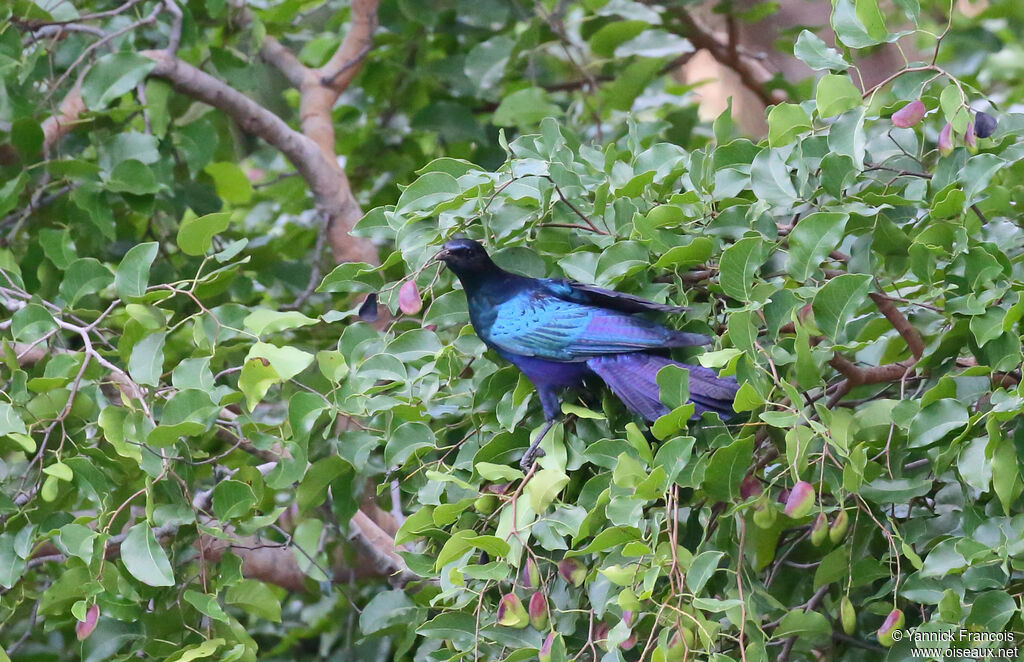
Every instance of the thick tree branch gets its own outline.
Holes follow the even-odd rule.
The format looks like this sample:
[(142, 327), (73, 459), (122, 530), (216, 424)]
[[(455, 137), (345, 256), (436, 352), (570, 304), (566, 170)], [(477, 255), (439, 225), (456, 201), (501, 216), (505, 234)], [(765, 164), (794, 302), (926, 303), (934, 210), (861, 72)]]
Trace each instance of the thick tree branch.
[(921, 336), (917, 330), (897, 308), (892, 300), (880, 293), (870, 293), (869, 296), (897, 332), (903, 337), (915, 359), (919, 360), (923, 355), (925, 346)]
[(671, 9), (687, 29), (686, 36), (696, 49), (706, 49), (715, 60), (733, 70), (745, 86), (755, 94), (766, 106), (781, 103), (787, 97), (779, 90), (768, 90), (767, 85), (774, 76), (758, 59), (731, 46), (727, 35), (718, 33), (700, 22), (682, 7), (675, 7)]
[[(337, 261), (376, 261), (376, 252), (371, 243), (366, 240), (349, 236), (349, 231), (362, 216), (362, 212), (355, 200), (347, 179), (333, 152), (333, 126), (330, 127), (330, 150), (307, 131), (300, 132), (291, 128), (281, 118), (225, 83), (164, 51), (143, 51), (143, 55), (152, 58), (156, 63), (151, 75), (168, 80), (176, 91), (208, 104), (226, 113), (246, 131), (263, 139), (281, 151), (306, 181), (314, 195), (318, 205), (330, 220), (332, 227), (332, 247)], [(325, 110), (329, 125), (330, 107)]]
[(43, 133), (43, 153), (48, 152), (56, 142), (70, 131), (78, 120), (79, 115), (86, 109), (81, 93), (82, 76), (80, 76), (74, 85), (68, 92), (58, 106), (59, 114), (49, 117), (43, 121), (41, 126)]
[(339, 47), (326, 64), (319, 71), (321, 83), (329, 87), (338, 95), (345, 90), (358, 72), (362, 61), (372, 48), (374, 34), (377, 27), (377, 11), (380, 0), (353, 0), (349, 29)]
[(261, 57), (280, 71), (294, 87), (299, 88), (313, 82), (315, 78), (312, 70), (301, 63), (295, 55), (277, 39), (268, 35), (264, 39), (260, 52)]

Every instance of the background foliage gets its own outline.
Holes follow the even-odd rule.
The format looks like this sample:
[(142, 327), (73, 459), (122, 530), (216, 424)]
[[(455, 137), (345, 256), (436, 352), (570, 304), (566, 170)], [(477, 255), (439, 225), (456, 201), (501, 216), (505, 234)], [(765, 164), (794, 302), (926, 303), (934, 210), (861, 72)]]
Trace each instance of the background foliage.
[[(1024, 540), (1020, 374), (1024, 187), (1022, 9), (1018, 2), (836, 1), (831, 34), (794, 27), (779, 44), (816, 72), (802, 81), (761, 77), (743, 45), (702, 32), (698, 5), (612, 2), (509, 4), (498, 2), (254, 3), (12, 3), (1, 32), (0, 301), (4, 304), (0, 463), (0, 644), (16, 659), (201, 659), (533, 659), (548, 636), (551, 659), (880, 659), (876, 632), (895, 607), (911, 628), (1021, 632)], [(516, 461), (542, 419), (530, 384), (486, 349), (469, 328), (463, 295), (428, 258), (456, 232), (484, 240), (499, 263), (534, 276), (561, 275), (693, 308), (680, 325), (717, 336), (715, 347), (690, 359), (736, 374), (742, 385), (731, 424), (687, 425), (685, 374), (663, 371), (663, 399), (676, 409), (644, 435), (619, 404), (600, 390), (571, 396), (537, 471), (524, 478)], [(323, 228), (343, 216), (312, 166), (295, 156), (315, 133), (298, 111), (310, 98), (301, 72), (330, 66), (369, 10), (380, 20), (371, 43), (333, 71), (348, 81), (324, 110), (334, 128), (325, 148), (366, 212), (353, 231), (380, 248), (332, 269), (325, 248), (344, 249)], [(689, 88), (671, 76), (695, 45), (719, 49), (746, 85), (771, 102), (766, 138), (741, 137), (727, 115), (702, 123)], [(855, 61), (902, 37), (906, 65), (865, 90)], [(262, 113), (206, 98), (198, 82), (242, 91), (294, 127), (261, 123)], [(929, 112), (916, 127), (894, 128), (891, 114), (920, 96)], [(965, 145), (973, 108), (998, 119), (994, 134)], [(771, 10), (720, 4), (730, 21), (756, 21)], [(372, 291), (388, 309), (374, 322), (362, 299)], [(408, 297), (399, 311), (398, 287), (412, 280), (423, 297)], [(298, 70), (268, 49), (275, 43), (295, 53)], [(212, 76), (211, 82), (172, 65), (176, 59)], [(904, 660), (913, 644), (903, 640), (887, 654)], [(937, 149), (947, 122), (952, 150)]]

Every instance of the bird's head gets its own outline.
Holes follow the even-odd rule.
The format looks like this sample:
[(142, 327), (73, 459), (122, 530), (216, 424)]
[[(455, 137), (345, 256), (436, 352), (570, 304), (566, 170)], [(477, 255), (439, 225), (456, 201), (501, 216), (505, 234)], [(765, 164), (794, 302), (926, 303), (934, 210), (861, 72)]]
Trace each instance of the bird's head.
[(482, 245), (476, 241), (464, 238), (456, 238), (445, 243), (442, 249), (435, 255), (433, 259), (443, 262), (454, 272), (458, 275), (468, 274), (486, 270), (491, 267), (493, 263)]

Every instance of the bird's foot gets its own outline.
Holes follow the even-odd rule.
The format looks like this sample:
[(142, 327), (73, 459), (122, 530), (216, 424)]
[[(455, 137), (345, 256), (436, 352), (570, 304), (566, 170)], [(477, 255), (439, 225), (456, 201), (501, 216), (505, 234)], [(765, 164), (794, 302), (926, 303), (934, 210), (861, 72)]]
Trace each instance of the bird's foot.
[(545, 451), (539, 447), (539, 438), (537, 443), (529, 448), (523, 456), (520, 463), (521, 468), (524, 473), (528, 473), (536, 460), (546, 455)]

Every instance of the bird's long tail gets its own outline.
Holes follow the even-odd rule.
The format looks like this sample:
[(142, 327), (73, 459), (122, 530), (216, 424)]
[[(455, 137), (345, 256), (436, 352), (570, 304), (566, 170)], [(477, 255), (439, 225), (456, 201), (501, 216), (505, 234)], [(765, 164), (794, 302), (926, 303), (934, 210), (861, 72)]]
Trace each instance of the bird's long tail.
[(670, 364), (686, 368), (689, 372), (689, 383), (690, 399), (695, 405), (695, 418), (706, 411), (716, 412), (724, 419), (734, 414), (732, 404), (739, 385), (734, 377), (718, 377), (715, 371), (707, 368), (680, 363), (657, 355), (636, 352), (597, 357), (587, 361), (588, 367), (601, 378), (631, 411), (652, 422), (670, 411), (660, 400), (657, 374), (660, 369)]

